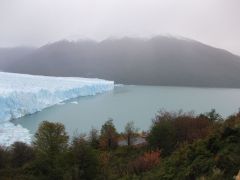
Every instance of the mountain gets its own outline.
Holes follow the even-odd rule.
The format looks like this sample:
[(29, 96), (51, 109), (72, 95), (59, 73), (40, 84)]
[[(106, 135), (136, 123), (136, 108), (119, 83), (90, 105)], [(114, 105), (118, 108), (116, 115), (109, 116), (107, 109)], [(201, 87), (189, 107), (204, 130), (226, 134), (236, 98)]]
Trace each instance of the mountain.
[(16, 63), (19, 59), (23, 58), (33, 52), (34, 52), (35, 48), (27, 47), (16, 47), (12, 48), (0, 48), (0, 70), (5, 71), (3, 70), (8, 70), (5, 68), (9, 66), (8, 65)]
[(34, 74), (41, 75), (94, 77), (113, 80), (117, 83), (130, 84), (153, 85), (193, 86), (214, 87), (229, 87), (240, 88), (240, 57), (222, 49), (215, 48), (193, 40), (159, 36), (149, 39), (128, 38), (116, 39), (108, 39), (100, 42), (90, 41), (81, 41), (75, 42), (61, 41), (46, 45), (35, 50), (29, 54), (20, 57), (16, 60), (12, 60), (1, 69), (11, 72)]

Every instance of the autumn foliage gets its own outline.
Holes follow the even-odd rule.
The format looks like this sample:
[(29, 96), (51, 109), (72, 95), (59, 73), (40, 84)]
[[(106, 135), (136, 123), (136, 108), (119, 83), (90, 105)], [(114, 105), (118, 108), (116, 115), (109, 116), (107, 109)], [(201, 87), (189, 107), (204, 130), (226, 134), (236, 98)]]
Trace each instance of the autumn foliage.
[[(81, 179), (92, 180), (104, 179), (102, 180), (118, 179), (125, 180), (134, 179), (149, 180), (162, 179), (166, 180), (179, 179), (215, 179), (220, 180), (231, 179), (238, 174), (240, 165), (240, 113), (237, 113), (223, 120), (213, 109), (212, 111), (204, 114), (196, 115), (193, 113), (183, 113), (161, 112), (156, 115), (151, 127), (144, 136), (140, 136), (137, 131), (132, 122), (127, 124), (124, 132), (118, 133), (112, 120), (109, 120), (104, 123), (100, 131), (92, 129), (88, 136), (84, 135), (80, 135), (69, 139), (68, 135), (63, 124), (44, 121), (40, 126), (34, 137), (32, 145), (28, 145), (20, 142), (16, 142), (9, 147), (0, 147), (0, 179), (12, 179), (61, 180), (70, 179), (74, 180)], [(135, 136), (146, 138), (147, 142), (140, 146), (133, 144)], [(125, 140), (125, 145), (118, 144), (121, 140)]]
[(209, 134), (212, 128), (211, 124), (209, 120), (209, 119), (202, 117), (184, 116), (180, 116), (175, 119), (174, 122), (173, 121), (175, 127), (177, 139), (177, 143), (182, 142), (192, 142), (197, 139), (205, 137)]
[(191, 143), (196, 140), (203, 138), (207, 136), (212, 132), (213, 126), (213, 122), (206, 116), (195, 116), (190, 113), (178, 113), (160, 112), (156, 117), (153, 122), (152, 126), (149, 133), (148, 140), (149, 144), (154, 148), (161, 149), (163, 156), (168, 155), (172, 152), (183, 143)]
[(117, 147), (117, 143), (118, 137), (116, 129), (113, 123), (113, 120), (109, 119), (111, 120), (106, 121), (103, 125), (101, 129), (100, 142), (100, 147), (103, 149), (108, 150), (113, 149)]
[(159, 150), (155, 150), (157, 151), (146, 152), (141, 156), (137, 158), (132, 162), (129, 164), (130, 168), (134, 173), (138, 174), (149, 170), (156, 166), (160, 163), (160, 152)]

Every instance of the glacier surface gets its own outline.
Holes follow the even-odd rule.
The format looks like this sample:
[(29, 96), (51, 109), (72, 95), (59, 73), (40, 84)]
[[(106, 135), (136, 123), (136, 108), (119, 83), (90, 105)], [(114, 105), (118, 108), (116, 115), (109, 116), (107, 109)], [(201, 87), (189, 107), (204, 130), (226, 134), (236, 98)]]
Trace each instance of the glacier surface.
[(11, 144), (16, 141), (22, 141), (30, 144), (31, 136), (28, 130), (24, 128), (19, 125), (15, 125), (8, 121), (17, 118), (43, 110), (43, 109), (53, 105), (58, 104), (66, 100), (82, 96), (97, 95), (95, 94), (101, 93), (112, 90), (114, 87), (114, 82), (98, 79), (81, 78), (69, 77), (60, 77), (38, 76), (10, 73), (0, 72), (0, 144), (7, 146)]

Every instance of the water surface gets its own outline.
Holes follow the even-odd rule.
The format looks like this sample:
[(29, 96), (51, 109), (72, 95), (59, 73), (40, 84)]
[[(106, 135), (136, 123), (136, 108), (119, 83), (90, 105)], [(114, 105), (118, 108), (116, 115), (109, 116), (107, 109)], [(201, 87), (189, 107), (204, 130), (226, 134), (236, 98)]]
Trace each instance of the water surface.
[(169, 111), (177, 111), (181, 109), (184, 111), (195, 111), (195, 113), (200, 113), (209, 111), (213, 108), (217, 110), (221, 115), (225, 117), (233, 113), (237, 112), (240, 105), (240, 89), (210, 88), (171, 87), (155, 86), (134, 86), (126, 85), (122, 86), (116, 86), (114, 90), (97, 96), (82, 97), (65, 102), (66, 103), (53, 106), (35, 114), (23, 117), (14, 121), (14, 123), (20, 124), (24, 127), (30, 130), (34, 134), (39, 124), (44, 120), (63, 123), (66, 127), (69, 134), (80, 133), (86, 133), (93, 127), (100, 129), (103, 123), (110, 118), (114, 119), (114, 123), (119, 131), (123, 131), (125, 124), (129, 121), (134, 121), (136, 126), (141, 130), (145, 130), (149, 129), (152, 120), (157, 112), (162, 109)]

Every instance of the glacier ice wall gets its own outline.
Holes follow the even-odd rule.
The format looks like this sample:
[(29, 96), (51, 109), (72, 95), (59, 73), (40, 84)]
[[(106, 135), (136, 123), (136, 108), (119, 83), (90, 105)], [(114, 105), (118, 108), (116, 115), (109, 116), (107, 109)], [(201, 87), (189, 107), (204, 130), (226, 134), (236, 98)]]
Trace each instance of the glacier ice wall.
[(56, 104), (69, 99), (74, 98), (81, 96), (85, 96), (94, 95), (108, 91), (114, 88), (114, 81), (109, 81), (97, 79), (80, 78), (66, 77), (59, 77), (37, 76), (20, 74), (0, 72), (0, 144), (7, 145), (11, 144), (17, 140), (22, 140), (25, 142), (30, 142), (30, 138), (28, 136), (29, 132), (25, 129), (20, 126), (16, 126), (9, 122), (12, 119), (18, 118), (28, 114), (32, 114), (45, 108)]

